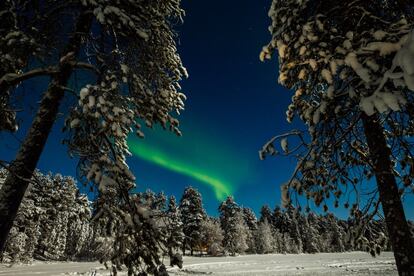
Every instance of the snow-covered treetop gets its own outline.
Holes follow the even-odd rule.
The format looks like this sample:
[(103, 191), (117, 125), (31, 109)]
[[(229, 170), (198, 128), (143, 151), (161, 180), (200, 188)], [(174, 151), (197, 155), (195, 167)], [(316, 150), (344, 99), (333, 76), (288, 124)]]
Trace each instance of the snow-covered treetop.
[(82, 174), (86, 180), (96, 183), (101, 194), (113, 194), (120, 185), (128, 189), (134, 187), (134, 177), (125, 162), (125, 156), (129, 154), (127, 140), (130, 133), (134, 132), (143, 139), (144, 135), (141, 126), (142, 121), (148, 128), (158, 123), (180, 135), (178, 120), (173, 117), (172, 112), (178, 114), (184, 107), (185, 97), (178, 83), (187, 73), (177, 53), (174, 39), (175, 35), (171, 27), (174, 19), (182, 20), (183, 11), (179, 7), (179, 1), (164, 1), (134, 2), (80, 1), (84, 8), (91, 10), (96, 18), (94, 22), (102, 28), (97, 35), (100, 40), (96, 40), (93, 34), (86, 37), (85, 50), (99, 72), (97, 84), (87, 85), (79, 91), (79, 105), (74, 108), (66, 123), (67, 128), (71, 134), (71, 138), (67, 140), (71, 151), (82, 156)]
[[(0, 72), (0, 130), (17, 131), (16, 111), (18, 107), (13, 99), (13, 92), (19, 84), (31, 78), (42, 76), (52, 76), (57, 73), (62, 64), (68, 64), (76, 71), (82, 72), (86, 79), (86, 83), (79, 83), (84, 87), (75, 91), (70, 86), (67, 94), (76, 97), (78, 104), (73, 106), (65, 124), (70, 137), (66, 140), (70, 153), (81, 157), (80, 175), (86, 181), (93, 182), (101, 194), (115, 194), (119, 187), (131, 188), (134, 184), (134, 178), (125, 163), (125, 156), (129, 154), (126, 139), (130, 133), (135, 133), (140, 137), (144, 137), (140, 123), (150, 127), (158, 123), (180, 136), (179, 123), (174, 116), (183, 110), (185, 97), (178, 82), (188, 75), (177, 52), (173, 25), (182, 21), (184, 12), (180, 7), (180, 1), (174, 0), (163, 1), (159, 0), (147, 1), (65, 0), (17, 1), (5, 0), (0, 7), (0, 18), (2, 22), (0, 29), (0, 61), (2, 65)], [(66, 52), (67, 40), (75, 29), (78, 22), (90, 23), (90, 29), (82, 35), (79, 55), (74, 57), (74, 52)], [(123, 182), (119, 186), (113, 182)]]
[[(407, 64), (414, 56), (413, 36), (409, 34), (412, 26), (404, 17), (390, 11), (397, 9), (390, 1), (380, 1), (372, 6), (372, 1), (344, 1), (339, 5), (336, 0), (321, 4), (315, 4), (319, 1), (282, 1), (274, 0), (269, 13), (273, 23), (269, 28), (272, 35), (272, 41), (264, 47), (260, 55), (261, 60), (270, 59), (274, 52), (278, 53), (280, 65), (279, 83), (297, 91), (287, 112), (288, 122), (293, 119), (295, 111), (310, 125), (316, 124), (329, 112), (341, 113), (351, 111), (354, 107), (358, 107), (369, 115), (375, 112), (399, 111), (407, 102), (407, 96), (400, 92), (406, 88), (414, 91), (414, 82), (413, 66)], [(386, 10), (389, 16), (378, 16)], [(311, 85), (315, 89), (306, 89)]]

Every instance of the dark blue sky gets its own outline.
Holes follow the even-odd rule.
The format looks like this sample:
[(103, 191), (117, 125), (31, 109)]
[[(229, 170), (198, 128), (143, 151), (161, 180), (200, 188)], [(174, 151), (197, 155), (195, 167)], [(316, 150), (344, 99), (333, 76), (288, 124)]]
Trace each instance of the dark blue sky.
[[(271, 1), (184, 1), (183, 4), (186, 14), (184, 25), (179, 28), (179, 52), (190, 76), (188, 80), (183, 81), (182, 86), (188, 97), (186, 109), (180, 118), (184, 137), (180, 138), (171, 137), (167, 145), (160, 143), (159, 134), (148, 133), (146, 143), (156, 145), (172, 158), (178, 158), (183, 163), (192, 163), (229, 183), (234, 188), (232, 192), (237, 202), (258, 211), (263, 204), (267, 203), (273, 207), (279, 200), (279, 184), (286, 181), (295, 164), (287, 159), (259, 160), (258, 151), (265, 142), (275, 134), (292, 128), (286, 121), (284, 114), (292, 94), (277, 85), (278, 70), (276, 62), (261, 63), (259, 59), (260, 50), (268, 41), (270, 37), (267, 28), (270, 22), (266, 14)], [(209, 213), (215, 214), (219, 203), (210, 187), (191, 178), (174, 173), (136, 158), (130, 162), (143, 186), (149, 186), (156, 190), (163, 190), (169, 194), (173, 193), (179, 195), (185, 186), (190, 185), (199, 188), (203, 195), (204, 204)], [(192, 155), (191, 159), (185, 160), (191, 151), (197, 152), (197, 156)]]
[[(281, 157), (259, 161), (258, 151), (269, 138), (295, 127), (286, 122), (285, 111), (293, 94), (277, 84), (278, 71), (276, 59), (262, 64), (258, 59), (261, 48), (271, 39), (267, 29), (270, 22), (267, 13), (271, 0), (221, 1), (217, 0), (203, 1), (183, 0), (183, 7), (186, 11), (185, 23), (178, 28), (179, 37), (178, 49), (190, 77), (182, 82), (183, 92), (187, 95), (186, 108), (180, 118), (183, 137), (175, 137), (171, 134), (158, 129), (154, 131), (146, 130), (146, 140), (132, 140), (141, 147), (163, 157), (171, 166), (160, 165), (147, 158), (136, 156), (129, 158), (129, 164), (136, 176), (139, 191), (149, 188), (157, 192), (162, 191), (169, 195), (173, 194), (179, 199), (184, 188), (190, 185), (199, 189), (203, 196), (204, 206), (210, 214), (216, 215), (220, 197), (211, 183), (215, 181), (225, 185), (239, 204), (253, 208), (258, 213), (262, 204), (268, 204), (272, 207), (280, 202), (280, 185), (288, 180), (295, 166), (294, 159)], [(63, 115), (54, 128), (39, 164), (39, 170), (57, 172), (67, 175), (76, 175), (76, 160), (68, 158), (65, 147), (60, 144)], [(17, 147), (17, 139), (23, 139), (31, 118), (25, 113), (21, 130), (14, 139), (9, 135), (2, 134), (4, 150), (0, 157), (10, 160), (14, 157)], [(215, 180), (210, 183), (200, 181), (205, 175)], [(408, 217), (414, 218), (412, 208), (406, 208)], [(340, 210), (337, 215), (344, 216), (347, 212)], [(38, 81), (35, 85), (40, 88), (44, 83)], [(33, 96), (29, 96), (26, 101), (33, 102)], [(24, 86), (29, 88), (33, 83)]]

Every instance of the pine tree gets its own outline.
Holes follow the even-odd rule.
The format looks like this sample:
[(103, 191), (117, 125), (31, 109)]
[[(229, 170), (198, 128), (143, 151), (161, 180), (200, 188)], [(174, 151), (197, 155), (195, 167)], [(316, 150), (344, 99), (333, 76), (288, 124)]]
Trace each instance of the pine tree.
[(278, 206), (275, 207), (272, 217), (273, 219), (273, 224), (274, 228), (279, 230), (282, 233), (288, 233), (290, 230), (290, 219), (287, 213), (284, 211)]
[(248, 228), (243, 217), (243, 213), (241, 208), (237, 204), (231, 195), (225, 201), (221, 203), (219, 207), (220, 219), (220, 223), (224, 233), (224, 239), (223, 243), (224, 247), (230, 254), (234, 255), (237, 253), (244, 253), (248, 248), (247, 244), (248, 232)]
[(272, 228), (270, 224), (269, 224), (266, 219), (264, 222), (260, 222), (257, 229), (255, 233), (256, 241), (256, 252), (260, 254), (274, 253), (274, 245), (275, 243)]
[(312, 236), (315, 236), (316, 234), (316, 246), (319, 250), (319, 252), (324, 252), (324, 249), (322, 239), (322, 235), (321, 235), (324, 231), (320, 224), (320, 217), (315, 214), (316, 213), (310, 212), (309, 211), (307, 218), (309, 225), (310, 228), (315, 230), (315, 235)]
[(168, 227), (168, 239), (167, 241), (169, 257), (173, 257), (175, 252), (182, 247), (182, 243), (184, 238), (183, 225), (181, 221), (180, 214), (178, 208), (176, 204), (176, 200), (174, 196), (170, 196), (169, 200), (168, 207), (166, 214), (168, 222), (167, 221)]
[(167, 200), (166, 196), (163, 191), (160, 191), (155, 197), (154, 205), (150, 207), (153, 209), (155, 209), (163, 211), (167, 208), (166, 207)]
[(297, 254), (297, 246), (288, 233), (282, 233), (282, 234), (283, 252), (286, 253), (293, 254)]
[(91, 215), (91, 205), (88, 199), (85, 195), (80, 195), (77, 190), (74, 194), (74, 202), (69, 211), (67, 241), (66, 245), (65, 254), (66, 258), (71, 260), (75, 260), (80, 257), (84, 250), (85, 246), (88, 241), (89, 236), (93, 230), (90, 223)]
[(220, 226), (220, 224), (217, 220), (213, 218), (207, 217), (202, 223), (202, 241), (203, 247), (207, 248), (207, 253), (212, 256), (216, 256), (220, 255), (223, 251), (222, 243), (223, 241), (223, 232)]
[[(85, 237), (90, 230), (89, 225), (90, 214), (91, 212), (89, 202), (85, 196), (81, 196), (73, 178), (50, 174), (44, 175), (40, 172), (36, 172), (28, 191), (23, 200), (12, 228), (12, 234), (8, 239), (5, 254), (13, 261), (30, 261), (34, 258), (52, 260), (58, 260), (75, 259), (86, 238)], [(0, 172), (0, 176), (7, 174), (5, 170)], [(2, 181), (5, 177), (0, 180), (0, 186)]]
[[(170, 113), (183, 109), (184, 94), (180, 93), (178, 81), (187, 74), (177, 53), (173, 24), (182, 20), (184, 12), (180, 7), (180, 1), (127, 1), (109, 2), (105, 0), (88, 1), (74, 0), (49, 0), (33, 1), (25, 0), (18, 2), (7, 0), (2, 2), (0, 13), (0, 59), (2, 66), (0, 70), (0, 130), (17, 131), (14, 107), (15, 89), (27, 80), (42, 76), (50, 79), (48, 87), (42, 96), (36, 116), (13, 162), (8, 166), (9, 174), (0, 191), (0, 255), (4, 251), (6, 239), (15, 219), (18, 209), (59, 112), (60, 105), (64, 99), (71, 99), (70, 113), (65, 121), (65, 130), (68, 137), (65, 141), (70, 153), (80, 157), (78, 173), (84, 184), (90, 184), (99, 195), (97, 207), (116, 214), (127, 213), (138, 219), (119, 223), (120, 230), (139, 235), (144, 218), (138, 215), (129, 193), (134, 187), (134, 177), (126, 163), (126, 157), (129, 153), (127, 138), (132, 131), (143, 137), (139, 121), (144, 121), (149, 128), (157, 123), (179, 135), (178, 122)], [(87, 71), (88, 81), (80, 91), (70, 81), (73, 74)], [(156, 254), (146, 254), (149, 258), (144, 262), (160, 263)], [(130, 264), (128, 258), (122, 251), (118, 256), (126, 256), (122, 262)], [(138, 254), (132, 246), (130, 255)], [(31, 93), (41, 92), (34, 89)]]
[[(327, 198), (333, 199), (335, 206), (339, 206), (339, 201), (344, 198), (348, 207), (350, 186), (372, 197), (362, 199), (356, 196), (351, 213), (358, 228), (374, 217), (381, 203), (384, 213), (399, 273), (409, 275), (414, 269), (414, 245), (409, 236), (409, 230), (400, 196), (405, 191), (412, 189), (413, 177), (412, 170), (414, 158), (409, 140), (414, 136), (413, 117), (413, 106), (414, 77), (412, 70), (414, 36), (411, 32), (414, 6), (412, 2), (404, 0), (344, 1), (299, 1), (294, 0), (284, 1), (274, 0), (269, 12), (272, 22), (269, 29), (272, 35), (272, 41), (262, 49), (260, 59), (270, 59), (277, 50), (279, 58), (279, 82), (287, 88), (296, 90), (286, 114), (290, 123), (296, 115), (306, 124), (308, 135), (298, 130), (274, 137), (262, 148), (261, 157), (277, 154), (276, 141), (280, 142), (281, 152), (287, 155), (293, 153), (298, 157), (298, 165), (291, 180), (282, 187), (282, 200), (285, 206), (291, 205), (291, 193), (295, 192), (328, 209), (324, 203)], [(373, 189), (370, 180), (375, 175), (377, 185), (376, 189), (367, 193), (366, 189)], [(300, 144), (288, 145), (289, 137), (296, 137)]]
[(272, 224), (274, 223), (274, 218), (272, 214), (272, 212), (269, 206), (267, 205), (265, 205), (261, 207), (260, 213), (260, 217), (259, 222), (263, 222), (267, 221)]
[(326, 217), (327, 225), (325, 229), (326, 229), (329, 234), (329, 238), (328, 239), (330, 244), (329, 244), (328, 248), (334, 252), (343, 252), (345, 251), (344, 240), (344, 236), (345, 234), (342, 228), (338, 225), (338, 220), (331, 214), (327, 214)]
[(202, 204), (202, 198), (200, 193), (195, 189), (191, 187), (187, 187), (184, 191), (183, 195), (181, 199), (179, 208), (181, 216), (181, 220), (183, 224), (183, 231), (185, 236), (183, 243), (183, 253), (184, 255), (187, 248), (190, 249), (191, 256), (195, 250), (199, 250), (200, 248), (202, 239), (201, 228), (202, 223), (206, 216), (206, 214)]
[(301, 253), (303, 252), (302, 238), (300, 234), (298, 220), (297, 220), (299, 213), (297, 209), (292, 208), (288, 208), (286, 212), (286, 214), (288, 218), (288, 229), (289, 234), (292, 239), (292, 243), (295, 245), (290, 248), (292, 248), (292, 252), (296, 254)]
[(256, 249), (255, 240), (255, 233), (257, 229), (258, 225), (256, 216), (252, 210), (252, 209), (245, 207), (242, 208), (244, 220), (248, 228), (247, 239), (248, 250), (246, 251), (249, 253), (255, 253)]
[(298, 219), (298, 221), (299, 231), (302, 238), (303, 250), (303, 252), (308, 253), (317, 253), (321, 251), (318, 247), (319, 240), (318, 242), (318, 240), (319, 234), (317, 230), (314, 226), (310, 224), (307, 218), (304, 214), (299, 214)]
[(283, 235), (278, 229), (274, 229), (274, 227), (272, 232), (273, 240), (273, 252), (278, 253), (287, 253), (286, 247), (284, 243), (283, 236)]

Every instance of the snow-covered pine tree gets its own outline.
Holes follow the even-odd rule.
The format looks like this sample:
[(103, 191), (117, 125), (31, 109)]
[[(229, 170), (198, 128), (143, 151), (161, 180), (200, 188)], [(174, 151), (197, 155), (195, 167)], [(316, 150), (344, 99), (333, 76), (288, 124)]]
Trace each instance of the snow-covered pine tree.
[[(1, 116), (0, 128), (16, 131), (16, 127), (13, 100), (17, 86), (26, 80), (41, 76), (50, 76), (50, 83), (42, 97), (36, 117), (15, 159), (9, 166), (10, 173), (0, 191), (0, 253), (4, 250), (5, 241), (11, 228), (19, 206), (59, 111), (60, 104), (65, 97), (74, 97), (76, 105), (72, 107), (65, 124), (69, 136), (66, 142), (71, 153), (80, 156), (79, 176), (86, 182), (93, 185), (100, 195), (97, 207), (116, 215), (127, 212), (136, 216), (130, 221), (122, 221), (124, 228), (136, 228), (133, 233), (139, 232), (143, 217), (139, 215), (129, 197), (129, 192), (134, 186), (134, 177), (125, 162), (128, 153), (127, 137), (133, 131), (143, 138), (139, 121), (143, 120), (148, 127), (158, 123), (178, 134), (178, 121), (170, 114), (183, 108), (184, 95), (180, 91), (178, 82), (186, 72), (177, 53), (172, 24), (182, 20), (183, 13), (178, 0), (130, 1), (47, 0), (35, 1), (26, 0), (18, 2), (7, 0), (1, 3), (0, 56), (2, 65), (0, 79)], [(79, 91), (68, 90), (72, 73), (83, 71), (90, 81)], [(156, 255), (149, 255), (153, 261)], [(29, 21), (31, 28), (27, 28)]]
[(294, 242), (289, 234), (290, 233), (281, 233), (282, 237), (283, 251), (283, 253), (296, 254), (297, 250), (297, 246), (295, 242)]
[[(400, 194), (413, 191), (414, 165), (411, 140), (414, 135), (414, 70), (412, 65), (414, 60), (413, 2), (404, 0), (342, 1), (274, 0), (269, 12), (273, 22), (269, 28), (273, 39), (261, 52), (260, 59), (270, 59), (277, 49), (279, 58), (279, 82), (286, 87), (296, 91), (287, 112), (287, 119), (291, 122), (296, 114), (307, 124), (309, 137), (299, 130), (275, 137), (266, 144), (260, 153), (261, 157), (277, 154), (275, 142), (280, 141), (283, 154), (295, 154), (298, 158), (298, 165), (291, 180), (281, 188), (285, 205), (291, 204), (291, 191), (302, 195), (327, 209), (326, 199), (331, 198), (335, 206), (339, 206), (339, 200), (344, 199), (347, 207), (349, 198), (360, 199), (360, 197), (347, 197), (346, 193), (363, 191), (372, 197), (352, 204), (352, 214), (362, 227), (375, 216), (381, 203), (383, 209), (399, 273), (409, 275), (414, 269), (414, 245), (409, 235), (409, 230), (401, 201)], [(373, 175), (376, 179), (376, 188), (368, 181)]]
[[(35, 182), (33, 183), (32, 187), (39, 187), (33, 193), (37, 199), (36, 204), (41, 210), (41, 215), (39, 219), (39, 230), (40, 234), (35, 251), (36, 258), (43, 259), (56, 259), (55, 256), (48, 252), (54, 248), (53, 237), (57, 234), (55, 228), (60, 228), (62, 225), (57, 224), (59, 215), (58, 212), (59, 208), (54, 206), (60, 203), (60, 193), (59, 189), (61, 178), (55, 178), (50, 172), (46, 175), (38, 175)], [(42, 184), (38, 186), (37, 183), (41, 183)]]
[(260, 217), (259, 222), (262, 222), (267, 221), (272, 224), (273, 224), (274, 220), (274, 218), (271, 210), (269, 206), (267, 205), (265, 205), (261, 207), (260, 213)]
[(317, 230), (314, 226), (309, 223), (307, 218), (304, 214), (300, 213), (298, 217), (298, 225), (300, 234), (302, 239), (303, 251), (303, 252), (308, 253), (317, 253), (321, 251), (318, 247), (318, 243), (319, 234)]
[(187, 187), (184, 191), (183, 195), (180, 201), (179, 209), (181, 216), (181, 220), (183, 224), (184, 239), (183, 244), (183, 255), (187, 249), (190, 249), (190, 254), (193, 255), (194, 250), (199, 250), (201, 245), (202, 238), (201, 227), (202, 223), (206, 216), (206, 213), (203, 207), (201, 194), (197, 190), (192, 187)]
[(247, 226), (249, 231), (248, 232), (247, 243), (248, 247), (247, 252), (250, 253), (255, 253), (256, 248), (255, 241), (255, 231), (257, 230), (258, 224), (256, 216), (251, 208), (245, 207), (243, 207), (242, 210), (245, 223)]
[[(45, 175), (36, 171), (18, 212), (12, 228), (12, 233), (8, 239), (5, 253), (7, 259), (14, 262), (19, 261), (27, 262), (35, 258), (39, 259), (56, 260), (76, 259), (81, 247), (84, 246), (85, 238), (89, 233), (90, 229), (89, 225), (89, 221), (91, 209), (86, 196), (80, 196), (74, 178), (49, 174)], [(0, 171), (0, 187), (4, 178), (8, 171), (4, 169)]]
[(290, 206), (287, 207), (286, 213), (288, 220), (288, 232), (292, 239), (293, 244), (296, 246), (292, 247), (292, 253), (298, 254), (303, 252), (302, 238), (299, 229), (298, 218), (299, 212), (297, 209), (293, 208)]
[(92, 231), (91, 222), (90, 224), (91, 214), (91, 204), (87, 197), (79, 194), (77, 189), (72, 197), (75, 199), (72, 206), (70, 206), (69, 212), (67, 234), (65, 253), (65, 258), (70, 260), (74, 260), (80, 258), (83, 253), (89, 237)]
[(277, 229), (272, 228), (273, 244), (273, 252), (278, 253), (287, 253), (285, 245), (283, 241), (283, 234)]
[(161, 211), (165, 211), (166, 210), (166, 206), (167, 200), (165, 193), (162, 191), (155, 196), (155, 200), (153, 206), (151, 206), (151, 209), (156, 209)]
[(168, 208), (166, 212), (167, 222), (168, 236), (167, 240), (168, 252), (169, 257), (170, 256), (171, 260), (175, 260), (174, 256), (178, 250), (182, 248), (183, 238), (184, 240), (183, 226), (178, 208), (176, 202), (175, 196), (170, 196), (168, 204)]
[(317, 236), (316, 240), (317, 244), (317, 248), (318, 248), (320, 252), (324, 252), (323, 242), (322, 237), (322, 235), (321, 235), (324, 231), (320, 223), (321, 219), (321, 217), (317, 215), (313, 212), (309, 212), (307, 216), (307, 219), (310, 227), (316, 231)]
[(223, 232), (220, 225), (219, 221), (214, 218), (208, 217), (202, 222), (201, 230), (202, 228), (202, 241), (203, 247), (207, 248), (207, 253), (212, 256), (217, 256), (223, 253), (223, 248), (222, 244), (223, 240)]
[(289, 233), (290, 229), (291, 225), (290, 227), (291, 222), (289, 216), (286, 211), (281, 209), (279, 206), (275, 206), (275, 208), (272, 216), (273, 218), (273, 224), (274, 228), (279, 230), (282, 233)]
[(264, 222), (259, 222), (257, 229), (255, 232), (255, 236), (256, 240), (255, 242), (256, 246), (256, 252), (260, 254), (264, 254), (273, 253), (274, 251), (274, 245), (275, 243), (273, 234), (272, 227), (268, 222), (266, 219)]
[(324, 218), (326, 223), (324, 229), (328, 235), (326, 239), (325, 237), (325, 241), (329, 243), (327, 247), (329, 251), (334, 252), (344, 252), (345, 250), (344, 241), (345, 243), (345, 234), (344, 229), (341, 228), (338, 224), (338, 220), (331, 214), (327, 214)]
[(256, 216), (251, 208), (247, 207), (242, 207), (243, 215), (245, 222), (248, 227), (251, 231), (253, 231), (257, 229), (257, 224), (258, 224)]
[(224, 236), (223, 244), (226, 251), (233, 255), (243, 253), (248, 249), (247, 243), (248, 233), (248, 228), (243, 217), (243, 211), (237, 204), (234, 200), (232, 196), (228, 196), (226, 200), (221, 203), (219, 207), (220, 219), (221, 228), (222, 228)]

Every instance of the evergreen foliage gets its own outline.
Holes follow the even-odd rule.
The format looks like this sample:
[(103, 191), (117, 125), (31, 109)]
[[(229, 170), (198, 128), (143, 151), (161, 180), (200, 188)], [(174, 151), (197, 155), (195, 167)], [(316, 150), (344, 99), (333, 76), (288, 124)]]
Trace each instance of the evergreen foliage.
[(185, 236), (183, 243), (183, 254), (185, 254), (186, 249), (190, 249), (191, 256), (195, 250), (199, 250), (201, 246), (202, 239), (202, 235), (201, 228), (203, 220), (206, 218), (206, 214), (202, 204), (202, 198), (200, 193), (195, 189), (191, 187), (187, 187), (184, 191), (183, 195), (181, 199), (179, 208), (183, 225), (183, 231)]
[[(179, 208), (174, 197), (169, 197), (168, 207), (164, 209), (166, 196), (162, 193), (156, 194), (150, 190), (136, 194), (132, 197), (140, 208), (140, 214), (152, 220), (153, 225), (144, 225), (141, 238), (163, 240), (168, 247), (164, 253), (170, 257), (170, 265), (182, 266), (182, 258), (178, 253), (186, 239), (188, 249), (213, 256), (220, 256), (227, 253), (231, 255), (253, 253), (261, 254), (276, 253), (300, 253), (339, 252), (357, 250), (363, 250), (371, 253), (391, 249), (387, 236), (384, 220), (374, 220), (366, 227), (361, 239), (357, 242), (350, 238), (353, 220), (340, 220), (331, 214), (319, 215), (311, 212), (306, 214), (292, 208), (283, 209), (276, 207), (274, 212), (270, 214), (271, 224), (264, 218), (258, 222), (252, 209), (239, 207), (232, 197), (228, 197), (220, 206), (220, 218), (207, 217), (202, 207), (201, 196), (196, 189), (189, 187), (185, 189)], [(103, 215), (92, 217), (93, 207), (85, 195), (81, 195), (73, 178), (50, 174), (45, 175), (37, 171), (29, 191), (23, 201), (6, 247), (5, 261), (16, 262), (29, 262), (33, 260), (67, 260), (76, 261), (85, 260), (106, 262), (110, 261), (115, 268), (120, 269), (124, 265), (113, 257), (119, 246), (124, 246), (126, 251), (134, 244), (128, 243), (129, 236), (124, 240), (115, 237), (126, 232), (119, 228), (119, 218)], [(0, 187), (8, 171), (0, 169)], [(375, 238), (379, 241), (368, 246), (362, 239), (370, 240)], [(266, 206), (261, 210), (271, 210)], [(414, 232), (414, 224), (409, 222)], [(135, 261), (140, 260), (138, 255)]]

